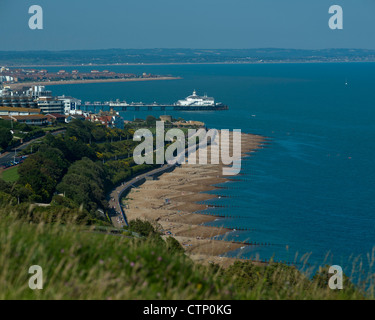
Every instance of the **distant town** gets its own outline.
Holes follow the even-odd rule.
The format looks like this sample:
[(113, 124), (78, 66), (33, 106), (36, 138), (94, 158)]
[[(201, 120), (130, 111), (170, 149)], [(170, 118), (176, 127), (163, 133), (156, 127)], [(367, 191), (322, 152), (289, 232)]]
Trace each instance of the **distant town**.
[(141, 75), (137, 75), (130, 73), (118, 73), (111, 71), (106, 70), (100, 71), (96, 70), (92, 70), (89, 72), (79, 72), (78, 70), (74, 70), (70, 72), (63, 70), (54, 73), (44, 69), (40, 70), (34, 69), (11, 69), (3, 67), (0, 69), (1, 75), (1, 79), (10, 82), (46, 81), (45, 82), (51, 81), (70, 80), (106, 79), (113, 79), (136, 78), (157, 78), (162, 76), (144, 73)]

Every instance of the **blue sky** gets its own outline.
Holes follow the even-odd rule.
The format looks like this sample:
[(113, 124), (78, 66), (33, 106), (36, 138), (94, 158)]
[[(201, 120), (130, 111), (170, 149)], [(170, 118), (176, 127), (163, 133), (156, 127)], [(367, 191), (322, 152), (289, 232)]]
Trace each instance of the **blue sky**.
[[(61, 50), (84, 49), (133, 48), (260, 48), (269, 47), (310, 49), (333, 48), (360, 48), (375, 49), (375, 0), (207, 0), (105, 0), (0, 0), (0, 25), (1, 35), (0, 50)], [(344, 10), (344, 30), (330, 30), (328, 26), (329, 15), (328, 8), (335, 4), (341, 5)], [(28, 26), (29, 15), (28, 8), (36, 4), (42, 6), (44, 13), (44, 30), (30, 30)]]

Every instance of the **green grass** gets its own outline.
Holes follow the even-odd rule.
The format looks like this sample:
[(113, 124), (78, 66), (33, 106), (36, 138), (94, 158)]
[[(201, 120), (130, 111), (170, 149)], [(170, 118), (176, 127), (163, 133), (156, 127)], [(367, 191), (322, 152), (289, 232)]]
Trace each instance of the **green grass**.
[[(94, 232), (86, 227), (70, 224), (62, 225), (41, 223), (31, 224), (17, 217), (17, 212), (10, 208), (0, 209), (0, 299), (190, 299), (206, 300), (211, 299), (362, 299), (363, 295), (357, 290), (350, 289), (337, 292), (330, 291), (327, 287), (310, 280), (296, 269), (275, 263), (269, 267), (255, 267), (249, 263), (238, 263), (226, 271), (214, 266), (206, 267), (195, 264), (183, 254), (172, 254), (162, 243), (152, 240), (131, 238)], [(43, 269), (43, 290), (31, 290), (28, 286), (29, 277), (28, 270), (31, 265), (40, 265)]]
[(18, 181), (19, 177), (18, 171), (18, 167), (13, 167), (4, 171), (3, 172), (1, 176), (2, 179), (7, 182), (14, 182)]
[[(83, 228), (72, 225), (64, 226), (43, 224), (31, 225), (9, 217), (0, 219), (0, 299), (156, 299), (191, 299), (217, 297), (222, 296), (212, 276), (205, 272), (201, 273), (186, 257), (181, 255), (171, 256), (166, 249), (146, 241), (139, 241), (123, 237), (92, 233)], [(43, 268), (44, 282), (44, 289), (39, 291), (33, 291), (29, 289), (28, 284), (29, 275), (28, 270), (31, 265), (38, 265)]]
[(65, 129), (66, 127), (67, 126), (63, 124), (59, 124), (55, 126), (52, 126), (42, 127), (42, 130), (45, 132), (55, 131)]

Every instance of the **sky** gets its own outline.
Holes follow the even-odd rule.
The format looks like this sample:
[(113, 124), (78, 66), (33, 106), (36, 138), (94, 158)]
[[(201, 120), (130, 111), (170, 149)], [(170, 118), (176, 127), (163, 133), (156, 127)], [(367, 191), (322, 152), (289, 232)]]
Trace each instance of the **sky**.
[[(187, 0), (6, 0), (0, 0), (0, 51), (23, 50), (74, 50), (119, 48), (130, 49), (157, 48), (198, 48), (203, 49), (226, 48), (285, 48), (308, 49), (343, 48), (375, 49), (375, 0)], [(327, 12), (332, 5), (341, 5), (344, 12), (344, 30), (331, 30), (327, 24), (331, 15)], [(31, 5), (40, 5), (43, 9), (43, 30), (30, 30), (28, 23), (31, 16), (28, 12)]]

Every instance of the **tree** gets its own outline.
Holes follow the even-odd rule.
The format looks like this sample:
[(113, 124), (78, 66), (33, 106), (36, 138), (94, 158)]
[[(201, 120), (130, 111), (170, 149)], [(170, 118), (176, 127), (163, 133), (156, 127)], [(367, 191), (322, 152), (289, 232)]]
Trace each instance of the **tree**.
[(88, 211), (94, 214), (98, 208), (106, 208), (108, 204), (105, 199), (105, 191), (108, 185), (107, 177), (102, 165), (99, 163), (95, 163), (88, 158), (84, 158), (81, 160), (77, 161), (69, 168), (68, 172), (57, 187), (58, 192), (65, 193), (65, 196), (74, 201), (78, 206), (82, 205)]
[(106, 136), (106, 133), (104, 128), (97, 126), (91, 132), (93, 139), (98, 142), (101, 141), (105, 140)]
[(75, 160), (80, 160), (84, 157), (88, 157), (91, 159), (96, 159), (96, 155), (94, 150), (80, 140), (74, 137), (64, 138), (65, 146), (67, 150), (66, 154), (64, 151), (64, 153), (69, 161), (72, 162), (77, 161)]
[(2, 149), (6, 149), (9, 145), (13, 138), (13, 136), (9, 129), (8, 129), (1, 127), (0, 128), (0, 146)]
[(83, 121), (75, 119), (70, 123), (68, 127), (65, 135), (69, 138), (74, 137), (80, 140), (85, 143), (89, 143), (92, 138), (92, 133), (91, 133), (95, 128), (95, 124), (91, 122), (87, 121)]
[(181, 245), (176, 239), (172, 237), (168, 237), (166, 240), (167, 249), (170, 253), (175, 254), (184, 253), (184, 249)]
[(32, 191), (29, 189), (19, 184), (17, 185), (15, 185), (12, 191), (12, 194), (17, 200), (19, 202), (27, 201), (30, 197), (32, 195)]
[(150, 115), (148, 117), (147, 115), (146, 122), (147, 127), (155, 127), (156, 125), (156, 121), (157, 121), (155, 117)]
[(140, 219), (136, 219), (129, 222), (129, 229), (134, 232), (138, 233), (142, 236), (143, 236), (147, 237), (156, 233), (156, 232), (152, 224), (148, 221), (144, 221)]
[(19, 169), (19, 173), (20, 177), (19, 182), (28, 189), (33, 192), (34, 200), (39, 201), (49, 201), (51, 198), (58, 182), (61, 178), (68, 167), (68, 163), (65, 158), (62, 152), (58, 149), (47, 146), (41, 146), (38, 152), (26, 159), (24, 163), (22, 163)]

